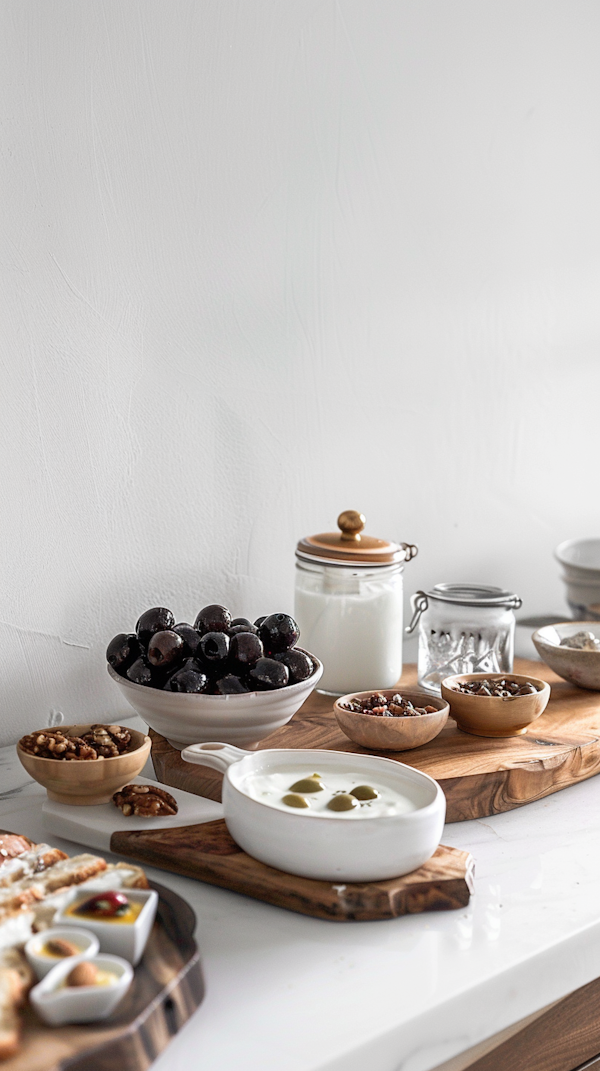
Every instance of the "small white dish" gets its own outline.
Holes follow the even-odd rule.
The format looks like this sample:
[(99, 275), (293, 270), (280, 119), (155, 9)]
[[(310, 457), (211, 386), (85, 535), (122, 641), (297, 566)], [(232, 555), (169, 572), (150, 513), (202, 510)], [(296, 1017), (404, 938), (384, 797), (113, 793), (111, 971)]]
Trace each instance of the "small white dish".
[[(64, 926), (51, 928), (36, 934), (29, 939), (25, 945), (24, 951), (29, 964), (35, 972), (39, 980), (43, 979), (54, 967), (61, 963), (68, 961), (71, 965), (82, 960), (91, 959), (97, 955), (100, 947), (98, 938), (90, 931), (83, 929), (78, 929), (73, 926)], [(44, 945), (49, 941), (59, 939), (67, 941), (79, 947), (79, 953), (59, 958), (43, 952)]]
[(115, 981), (107, 985), (76, 986), (66, 986), (62, 984), (74, 965), (73, 960), (69, 959), (57, 964), (31, 991), (29, 995), (30, 1001), (38, 1015), (46, 1025), (56, 1026), (68, 1023), (92, 1022), (107, 1018), (121, 1000), (129, 988), (133, 979), (133, 969), (127, 961), (117, 956), (99, 955), (92, 960), (99, 969), (114, 973), (116, 977)]
[(90, 882), (73, 889), (56, 918), (57, 926), (67, 927), (84, 926), (98, 938), (102, 952), (121, 956), (134, 966), (138, 963), (142, 956), (152, 928), (158, 904), (158, 895), (154, 890), (132, 889), (122, 889), (114, 890), (125, 894), (132, 903), (141, 902), (143, 907), (134, 922), (111, 921), (107, 919), (80, 918), (67, 913), (75, 901), (85, 901), (96, 893), (109, 891), (105, 887)]

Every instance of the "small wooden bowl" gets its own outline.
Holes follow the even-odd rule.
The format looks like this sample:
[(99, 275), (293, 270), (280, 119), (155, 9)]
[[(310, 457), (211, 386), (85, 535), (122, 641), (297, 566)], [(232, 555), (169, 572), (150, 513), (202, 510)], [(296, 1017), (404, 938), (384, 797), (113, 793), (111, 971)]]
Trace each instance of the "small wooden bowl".
[[(475, 735), (492, 738), (506, 738), (526, 733), (529, 725), (542, 714), (550, 698), (550, 686), (539, 678), (511, 673), (476, 673), (447, 677), (441, 684), (442, 697), (450, 704), (450, 713), (462, 731)], [(457, 690), (457, 684), (485, 680), (498, 680), (505, 678), (521, 683), (533, 683), (539, 690), (535, 693), (507, 698), (466, 694)]]
[[(343, 709), (342, 703), (369, 698), (373, 694), (372, 690), (345, 695), (334, 702), (334, 712), (339, 726), (349, 739), (367, 749), (390, 751), (403, 751), (422, 746), (436, 737), (445, 725), (449, 715), (449, 706), (446, 700), (420, 692), (401, 691), (402, 696), (412, 702), (414, 706), (433, 706), (437, 708), (435, 713), (413, 716), (383, 717), (359, 713)], [(388, 698), (399, 693), (399, 688), (381, 690), (381, 694)]]
[[(88, 806), (110, 802), (112, 796), (141, 772), (150, 753), (151, 741), (149, 737), (138, 731), (130, 729), (132, 750), (114, 757), (92, 760), (62, 760), (46, 758), (30, 754), (17, 745), (17, 753), (22, 764), (32, 778), (46, 788), (48, 798), (56, 802)], [(59, 730), (67, 736), (80, 736), (91, 730), (91, 723), (69, 726), (61, 726)]]

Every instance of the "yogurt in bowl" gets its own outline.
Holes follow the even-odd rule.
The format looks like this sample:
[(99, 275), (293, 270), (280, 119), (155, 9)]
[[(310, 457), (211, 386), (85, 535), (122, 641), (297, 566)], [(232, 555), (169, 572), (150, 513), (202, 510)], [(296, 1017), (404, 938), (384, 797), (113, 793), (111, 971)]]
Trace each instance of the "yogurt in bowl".
[(323, 750), (279, 749), (248, 752), (228, 744), (206, 742), (186, 748), (181, 754), (184, 760), (224, 772), (223, 801), (226, 824), (233, 839), (251, 856), (279, 870), (309, 878), (328, 881), (373, 881), (400, 876), (418, 868), (430, 858), (440, 843), (445, 815), (445, 796), (436, 781), (420, 771), (384, 757)]

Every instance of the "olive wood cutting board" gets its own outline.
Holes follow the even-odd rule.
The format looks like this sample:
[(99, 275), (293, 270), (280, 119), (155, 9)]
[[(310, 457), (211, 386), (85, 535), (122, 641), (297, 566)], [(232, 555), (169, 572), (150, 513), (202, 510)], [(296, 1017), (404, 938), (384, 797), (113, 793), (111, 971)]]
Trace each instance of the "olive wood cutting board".
[[(461, 732), (451, 717), (437, 738), (426, 745), (404, 752), (372, 752), (410, 765), (434, 777), (441, 785), (447, 800), (447, 823), (482, 817), (514, 809), (600, 773), (600, 693), (581, 689), (561, 679), (541, 662), (516, 659), (513, 672), (539, 677), (551, 683), (551, 698), (545, 712), (524, 735), (503, 739), (489, 739)], [(348, 739), (339, 728), (334, 716), (332, 698), (314, 692), (290, 722), (256, 745), (257, 750), (268, 748), (321, 748), (364, 754), (365, 750)], [(220, 801), (222, 775), (208, 768), (185, 763), (177, 750), (151, 729), (153, 766), (160, 782)], [(399, 683), (399, 690), (416, 688), (416, 666), (408, 665)]]
[(1, 1063), (2, 1071), (112, 1071), (146, 1071), (200, 1004), (204, 995), (204, 986), (198, 950), (194, 939), (195, 917), (193, 910), (181, 897), (162, 885), (150, 883), (159, 894), (157, 917), (143, 958), (136, 968), (131, 988), (111, 1016), (103, 1022), (48, 1027), (40, 1021), (30, 1006), (24, 1009), (22, 1042), (19, 1053)]
[(430, 911), (461, 908), (468, 904), (473, 887), (474, 861), (469, 853), (441, 845), (429, 861), (417, 870), (403, 877), (376, 882), (336, 884), (290, 875), (260, 862), (246, 854), (231, 838), (224, 821), (220, 820), (179, 828), (121, 831), (115, 832), (111, 839), (111, 851), (140, 863), (164, 869), (247, 895), (274, 905), (319, 918), (334, 921), (371, 921)]

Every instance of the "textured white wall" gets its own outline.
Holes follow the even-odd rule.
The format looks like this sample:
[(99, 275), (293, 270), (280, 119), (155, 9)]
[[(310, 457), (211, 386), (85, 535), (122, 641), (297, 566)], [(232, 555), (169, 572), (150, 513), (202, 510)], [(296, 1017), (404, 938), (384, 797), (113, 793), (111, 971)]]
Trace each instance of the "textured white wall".
[(0, 743), (42, 724), (55, 706), (71, 719), (118, 716), (124, 709), (104, 671), (105, 642), (149, 605), (167, 603), (181, 620), (214, 599), (250, 615), (292, 607), (294, 543), (300, 535), (330, 528), (342, 507), (363, 509), (373, 534), (419, 542), (421, 554), (407, 572), (407, 591), (441, 581), (468, 580), (503, 584), (521, 593), (530, 614), (562, 605), (552, 547), (570, 535), (599, 533), (597, 483), (600, 304), (599, 5), (593, 0), (261, 0), (4, 0), (0, 3), (2, 203), (1, 223), (1, 609)]

